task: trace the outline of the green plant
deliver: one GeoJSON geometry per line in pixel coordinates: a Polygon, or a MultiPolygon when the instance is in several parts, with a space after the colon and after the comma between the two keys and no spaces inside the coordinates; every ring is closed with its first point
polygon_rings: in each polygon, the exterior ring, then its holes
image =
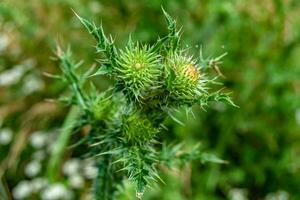
{"type": "Polygon", "coordinates": [[[181,32],[176,27],[176,22],[164,11],[165,16],[168,26],[168,34],[160,39],[153,45],[143,44],[129,40],[125,50],[118,49],[114,44],[112,37],[107,37],[102,28],[81,17],[77,16],[82,23],[97,41],[96,50],[100,55],[99,68],[96,72],[92,69],[84,73],[78,73],[78,67],[82,64],[73,62],[70,49],[64,52],[58,44],[57,49],[57,57],[60,63],[63,74],[60,78],[68,83],[72,91],[72,96],[62,99],[80,110],[76,112],[77,117],[69,117],[62,136],[62,144],[58,139],[57,150],[53,154],[48,170],[50,179],[55,179],[53,173],[57,168],[58,159],[62,153],[62,150],[66,144],[65,140],[71,131],[75,132],[87,126],[87,135],[76,145],[88,146],[85,155],[95,160],[98,170],[98,175],[93,184],[93,194],[96,199],[107,200],[115,199],[116,191],[126,177],[134,183],[137,197],[141,198],[147,186],[151,185],[152,181],[161,180],[158,171],[160,165],[172,166],[178,164],[185,164],[194,159],[199,159],[203,161],[223,162],[215,157],[201,152],[197,146],[188,151],[181,145],[167,145],[160,139],[160,134],[167,131],[164,125],[164,120],[169,117],[180,123],[182,123],[174,117],[173,113],[184,108],[188,113],[192,113],[192,106],[196,104],[205,107],[212,101],[220,101],[234,105],[227,93],[220,91],[212,91],[208,89],[219,84],[216,80],[219,76],[211,78],[204,73],[207,69],[216,68],[216,64],[223,56],[213,59],[204,59],[201,52],[198,60],[187,54],[189,50],[181,48],[180,43],[181,32]],[[100,93],[89,78],[98,75],[106,75],[112,78],[115,84],[105,91],[100,93]]]}

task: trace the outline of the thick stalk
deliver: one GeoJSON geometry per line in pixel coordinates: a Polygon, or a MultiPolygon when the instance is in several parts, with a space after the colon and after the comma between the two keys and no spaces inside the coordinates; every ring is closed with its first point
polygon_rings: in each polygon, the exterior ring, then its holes
{"type": "Polygon", "coordinates": [[[98,175],[94,181],[93,188],[93,194],[95,199],[98,200],[114,200],[115,198],[116,185],[120,183],[115,182],[114,177],[114,173],[112,167],[112,160],[111,155],[107,155],[103,157],[105,158],[100,160],[99,160],[97,164],[98,170],[98,175]]]}

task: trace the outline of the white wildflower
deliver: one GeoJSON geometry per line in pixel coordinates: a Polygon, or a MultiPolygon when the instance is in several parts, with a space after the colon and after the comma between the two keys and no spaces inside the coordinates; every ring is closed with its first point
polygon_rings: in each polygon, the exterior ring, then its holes
{"type": "Polygon", "coordinates": [[[96,177],[98,173],[98,170],[94,164],[94,162],[87,162],[83,169],[84,174],[86,178],[91,179],[97,178],[96,177]]]}
{"type": "Polygon", "coordinates": [[[45,132],[38,131],[33,133],[32,133],[30,137],[30,143],[33,147],[38,149],[44,147],[46,145],[47,141],[47,134],[43,133],[45,132]]]}
{"type": "Polygon", "coordinates": [[[33,92],[42,90],[44,87],[44,83],[41,79],[36,76],[32,75],[29,75],[24,78],[24,84],[22,89],[24,93],[28,95],[29,94],[33,93],[33,92]]]}
{"type": "Polygon", "coordinates": [[[29,197],[32,193],[33,189],[31,183],[28,181],[21,181],[13,190],[12,192],[14,199],[24,199],[29,197]]]}
{"type": "Polygon", "coordinates": [[[37,193],[47,186],[48,182],[45,178],[37,177],[39,178],[36,178],[31,181],[32,187],[35,193],[37,193]]]}
{"type": "Polygon", "coordinates": [[[13,133],[11,129],[7,128],[2,128],[4,129],[0,129],[0,144],[5,145],[9,144],[11,142],[13,135],[13,133]]]}
{"type": "Polygon", "coordinates": [[[232,200],[248,200],[247,194],[247,190],[246,189],[236,188],[232,188],[229,192],[229,199],[232,200]]]}
{"type": "Polygon", "coordinates": [[[72,199],[73,195],[72,192],[67,189],[63,184],[59,183],[55,183],[55,184],[50,185],[43,190],[41,194],[41,199],[44,200],[56,200],[63,199],[65,200],[72,199]]]}
{"type": "Polygon", "coordinates": [[[27,66],[22,65],[18,65],[10,69],[5,71],[0,74],[0,86],[7,86],[15,84],[19,82],[21,78],[24,74],[28,68],[27,66]]]}
{"type": "Polygon", "coordinates": [[[83,187],[84,185],[84,181],[83,177],[79,174],[74,174],[70,176],[69,179],[69,183],[72,188],[79,189],[83,187]]]}
{"type": "Polygon", "coordinates": [[[40,162],[35,160],[32,161],[26,165],[25,170],[25,174],[29,177],[33,177],[37,175],[41,170],[42,167],[40,162]]]}
{"type": "Polygon", "coordinates": [[[76,158],[72,158],[72,159],[66,161],[63,167],[63,170],[64,174],[71,176],[71,175],[76,174],[79,172],[80,166],[80,160],[76,158]]]}
{"type": "Polygon", "coordinates": [[[289,199],[289,195],[286,191],[280,190],[279,191],[272,193],[268,194],[265,199],[266,200],[287,200],[289,199]]]}

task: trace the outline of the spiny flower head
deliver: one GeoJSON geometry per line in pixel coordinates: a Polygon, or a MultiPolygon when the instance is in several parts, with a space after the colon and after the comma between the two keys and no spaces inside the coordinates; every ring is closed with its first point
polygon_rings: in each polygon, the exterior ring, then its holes
{"type": "Polygon", "coordinates": [[[160,56],[155,53],[156,52],[151,51],[151,48],[137,44],[137,45],[127,47],[125,51],[120,51],[119,57],[117,61],[118,65],[115,69],[116,73],[116,79],[121,82],[124,86],[123,91],[129,95],[135,97],[135,99],[139,101],[142,97],[143,98],[156,86],[162,71],[160,63],[160,56]]]}
{"type": "Polygon", "coordinates": [[[182,53],[174,53],[169,55],[166,59],[165,65],[167,89],[170,95],[169,96],[173,101],[185,103],[191,103],[195,102],[198,97],[200,96],[203,91],[203,83],[201,80],[201,75],[199,69],[196,64],[196,61],[192,57],[188,57],[182,53]]]}
{"type": "Polygon", "coordinates": [[[133,145],[139,145],[139,146],[143,145],[147,142],[150,142],[156,134],[160,132],[160,128],[155,126],[154,125],[153,123],[146,115],[139,112],[133,112],[128,115],[124,115],[122,121],[122,131],[127,142],[133,145]]]}

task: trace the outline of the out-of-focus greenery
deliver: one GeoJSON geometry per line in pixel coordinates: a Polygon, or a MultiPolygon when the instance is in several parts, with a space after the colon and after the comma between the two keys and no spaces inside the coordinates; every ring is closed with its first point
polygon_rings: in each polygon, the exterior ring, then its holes
{"type": "MultiPolygon", "coordinates": [[[[0,144],[0,176],[4,173],[2,187],[11,191],[24,179],[32,179],[23,172],[29,161],[36,158],[34,153],[43,151],[32,148],[32,135],[41,130],[49,137],[56,136],[62,124],[67,108],[44,100],[57,97],[65,91],[65,84],[42,76],[43,72],[58,73],[57,64],[50,59],[56,39],[65,46],[70,44],[77,59],[85,60],[84,64],[88,69],[94,62],[95,54],[92,40],[76,19],[71,8],[81,15],[88,17],[98,24],[102,22],[105,29],[120,41],[117,45],[123,45],[130,32],[135,39],[149,42],[154,41],[157,34],[166,33],[161,5],[184,26],[183,36],[190,50],[198,54],[201,45],[206,56],[214,56],[229,52],[220,68],[225,77],[224,81],[226,88],[233,92],[233,100],[240,108],[231,108],[221,104],[215,104],[211,110],[203,111],[199,107],[194,117],[177,116],[187,124],[183,126],[169,122],[170,133],[164,139],[175,138],[179,141],[185,141],[186,145],[201,142],[203,149],[217,153],[219,157],[228,161],[227,165],[205,164],[195,162],[185,167],[180,171],[163,169],[164,173],[163,177],[167,185],[159,184],[149,191],[145,199],[179,200],[196,199],[300,199],[300,57],[300,2],[296,0],[254,0],[250,1],[236,0],[183,0],[179,1],[139,0],[117,1],[103,0],[31,0],[25,1],[1,0],[0,5],[0,111],[1,133],[13,132],[12,142],[0,144]]],[[[77,199],[87,198],[89,185],[88,181],[82,189],[73,189],[73,196],[77,199]]],[[[134,192],[129,184],[120,190],[120,199],[134,199],[134,192]]],[[[109,80],[96,77],[95,80],[99,88],[106,88],[109,80]]],[[[69,148],[64,158],[76,157],[76,153],[69,148]]],[[[70,186],[68,176],[62,176],[61,183],[70,186]]],[[[42,170],[47,164],[47,156],[42,162],[42,170]]],[[[79,138],[72,138],[71,144],[79,138]]],[[[43,170],[39,176],[43,176],[43,170]]]]}

